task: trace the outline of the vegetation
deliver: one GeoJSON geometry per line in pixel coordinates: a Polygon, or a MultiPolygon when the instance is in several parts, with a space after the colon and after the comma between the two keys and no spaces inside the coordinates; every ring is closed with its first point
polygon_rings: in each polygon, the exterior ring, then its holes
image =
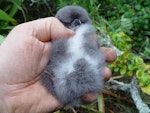
{"type": "MultiPolygon", "coordinates": [[[[1,0],[0,3],[0,44],[3,42],[4,38],[9,32],[13,27],[20,23],[40,18],[50,16],[54,16],[57,10],[62,7],[66,5],[79,5],[87,9],[95,27],[97,28],[97,32],[98,36],[103,43],[105,45],[111,47],[116,47],[122,53],[118,55],[117,60],[113,63],[108,65],[113,71],[114,76],[113,79],[117,79],[118,81],[122,81],[126,83],[130,83],[133,76],[137,76],[136,77],[138,81],[138,86],[142,89],[141,95],[144,101],[150,106],[150,101],[145,101],[150,99],[150,38],[150,0],[115,0],[117,1],[111,0],[77,0],[56,0],[58,1],[52,0],[1,0]],[[109,35],[111,42],[110,40],[111,45],[107,43],[109,35]],[[103,42],[101,39],[107,39],[103,42]]],[[[94,113],[99,113],[103,111],[101,106],[103,105],[102,100],[103,98],[105,102],[105,108],[107,113],[121,113],[119,112],[128,113],[136,113],[138,112],[135,107],[130,97],[126,95],[126,93],[121,91],[117,91],[105,89],[103,92],[104,94],[104,98],[100,94],[98,101],[90,105],[85,105],[78,107],[74,109],[68,109],[66,108],[60,111],[55,112],[57,113],[72,112],[76,112],[81,113],[79,112],[94,113]]]]}

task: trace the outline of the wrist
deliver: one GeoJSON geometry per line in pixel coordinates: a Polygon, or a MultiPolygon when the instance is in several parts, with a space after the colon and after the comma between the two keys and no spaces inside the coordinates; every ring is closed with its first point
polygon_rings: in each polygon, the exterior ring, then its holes
{"type": "Polygon", "coordinates": [[[43,88],[39,82],[38,81],[36,85],[35,84],[27,87],[21,88],[15,87],[19,85],[0,85],[0,113],[45,113],[54,111],[58,109],[62,108],[62,106],[57,99],[43,88]],[[33,93],[35,92],[39,92],[41,93],[33,93]],[[38,85],[40,85],[37,87],[35,86],[38,85]],[[37,90],[39,91],[34,91],[37,90]],[[39,90],[40,88],[40,91],[39,90]]]}
{"type": "Polygon", "coordinates": [[[7,91],[6,85],[2,85],[0,82],[0,113],[10,113],[8,108],[6,100],[7,100],[6,97],[7,94],[5,93],[7,92],[6,89],[7,91]]]}

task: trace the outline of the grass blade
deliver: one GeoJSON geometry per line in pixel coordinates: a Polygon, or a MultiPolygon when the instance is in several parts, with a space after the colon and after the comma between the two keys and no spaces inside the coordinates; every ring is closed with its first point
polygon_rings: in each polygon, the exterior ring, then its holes
{"type": "Polygon", "coordinates": [[[102,93],[98,95],[98,109],[99,113],[105,113],[104,107],[104,103],[103,94],[102,93]]]}
{"type": "Polygon", "coordinates": [[[13,24],[17,24],[17,21],[8,15],[7,13],[0,9],[0,20],[7,21],[9,21],[13,24]]]}

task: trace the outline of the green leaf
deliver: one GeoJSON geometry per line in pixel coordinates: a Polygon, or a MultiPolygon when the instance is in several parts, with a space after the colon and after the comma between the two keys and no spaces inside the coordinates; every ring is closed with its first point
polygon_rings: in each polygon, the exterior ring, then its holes
{"type": "Polygon", "coordinates": [[[21,5],[23,1],[21,0],[10,0],[10,2],[12,2],[15,6],[16,4],[16,6],[19,10],[23,10],[22,9],[21,5]]]}
{"type": "Polygon", "coordinates": [[[141,88],[143,92],[149,95],[150,95],[150,83],[148,86],[144,87],[141,88]]]}
{"type": "Polygon", "coordinates": [[[135,66],[133,64],[129,64],[128,67],[129,71],[130,69],[131,71],[135,69],[135,66]]]}
{"type": "Polygon", "coordinates": [[[0,26],[0,29],[5,30],[9,30],[13,29],[14,26],[0,26]]]}
{"type": "Polygon", "coordinates": [[[125,19],[122,15],[121,20],[121,26],[122,28],[126,28],[131,29],[132,28],[132,24],[130,19],[126,18],[125,19]]]}
{"type": "Polygon", "coordinates": [[[13,5],[11,8],[11,10],[9,14],[12,18],[17,12],[18,10],[18,7],[15,6],[17,5],[13,5]]]}
{"type": "Polygon", "coordinates": [[[14,5],[13,11],[14,10],[13,12],[16,13],[17,11],[17,7],[20,11],[21,10],[22,13],[25,21],[26,21],[26,16],[24,11],[22,7],[22,4],[24,0],[10,0],[10,3],[11,1],[14,5]]]}
{"type": "Polygon", "coordinates": [[[125,37],[127,41],[132,41],[131,37],[127,36],[125,37]]]}
{"type": "Polygon", "coordinates": [[[128,60],[132,60],[134,58],[134,54],[133,53],[129,53],[128,58],[128,60]]]}
{"type": "Polygon", "coordinates": [[[142,76],[144,73],[144,71],[138,70],[137,69],[136,74],[138,78],[142,76]]]}
{"type": "Polygon", "coordinates": [[[90,5],[93,5],[94,4],[94,0],[90,0],[90,5]]]}
{"type": "Polygon", "coordinates": [[[13,23],[13,24],[17,24],[17,21],[8,15],[7,13],[0,9],[0,20],[6,21],[10,22],[9,21],[13,23]]]}
{"type": "Polygon", "coordinates": [[[123,76],[126,72],[126,69],[120,69],[120,72],[123,76]]]}
{"type": "Polygon", "coordinates": [[[141,77],[140,80],[143,84],[145,86],[147,86],[149,83],[150,82],[148,78],[148,75],[144,73],[141,77]]]}
{"type": "Polygon", "coordinates": [[[133,76],[133,71],[129,71],[128,70],[127,75],[132,76],[133,76]]]}
{"type": "Polygon", "coordinates": [[[135,8],[136,10],[140,10],[141,8],[141,6],[140,5],[136,5],[135,8]]]}
{"type": "Polygon", "coordinates": [[[55,111],[57,112],[53,112],[56,113],[61,113],[60,110],[55,111]]]}
{"type": "Polygon", "coordinates": [[[1,45],[5,38],[3,37],[5,36],[0,35],[0,45],[1,45]]]}
{"type": "Polygon", "coordinates": [[[120,69],[116,67],[114,70],[114,72],[118,72],[119,70],[120,69]]]}
{"type": "Polygon", "coordinates": [[[120,61],[121,60],[124,60],[125,59],[125,55],[122,55],[118,57],[120,61]]]}
{"type": "Polygon", "coordinates": [[[141,57],[137,57],[135,60],[136,63],[138,64],[142,64],[143,63],[143,59],[141,57]]]}

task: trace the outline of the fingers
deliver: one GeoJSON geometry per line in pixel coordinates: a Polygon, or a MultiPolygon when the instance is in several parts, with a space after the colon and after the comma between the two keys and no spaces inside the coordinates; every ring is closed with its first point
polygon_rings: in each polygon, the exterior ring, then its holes
{"type": "Polygon", "coordinates": [[[117,57],[116,51],[111,48],[105,47],[101,47],[100,50],[102,51],[106,58],[106,62],[111,62],[115,61],[115,60],[117,57]]]}
{"type": "Polygon", "coordinates": [[[105,81],[109,80],[109,78],[110,78],[112,74],[110,69],[108,67],[104,67],[104,77],[105,81]]]}
{"type": "Polygon", "coordinates": [[[39,40],[43,42],[49,41],[52,40],[63,37],[63,38],[72,36],[75,33],[72,30],[68,29],[65,27],[64,26],[57,18],[53,17],[47,17],[49,18],[45,18],[36,20],[29,22],[24,23],[17,26],[11,31],[11,35],[13,32],[17,33],[15,32],[23,33],[29,36],[29,35],[35,37],[39,40]]]}
{"type": "Polygon", "coordinates": [[[81,98],[83,102],[84,103],[89,104],[87,103],[91,103],[97,100],[98,94],[99,93],[95,93],[89,92],[91,93],[85,93],[85,94],[81,96],[81,98]]]}
{"type": "MultiPolygon", "coordinates": [[[[106,58],[106,62],[111,62],[115,61],[115,60],[117,57],[116,51],[111,48],[105,47],[101,47],[100,49],[102,53],[103,51],[103,55],[104,54],[106,58]]],[[[111,76],[112,75],[111,71],[108,67],[104,67],[104,76],[105,80],[108,80],[111,76]]]]}

